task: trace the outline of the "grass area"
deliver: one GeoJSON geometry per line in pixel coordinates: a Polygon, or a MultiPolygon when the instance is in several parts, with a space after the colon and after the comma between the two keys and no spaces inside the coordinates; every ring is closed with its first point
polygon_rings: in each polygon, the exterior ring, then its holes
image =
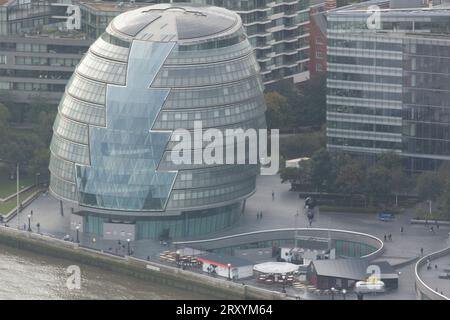
{"type": "MultiPolygon", "coordinates": [[[[376,214],[383,210],[373,207],[352,207],[338,206],[320,205],[320,211],[325,212],[347,213],[351,213],[372,214],[376,214]]],[[[392,213],[397,214],[401,213],[401,209],[389,209],[388,211],[392,213]]]]}
{"type": "MultiPolygon", "coordinates": [[[[0,167],[0,198],[5,198],[10,195],[15,193],[16,191],[16,180],[10,180],[9,171],[5,168],[0,167]]],[[[19,178],[20,187],[27,187],[35,183],[35,177],[33,176],[27,175],[29,176],[23,176],[19,177],[20,179],[19,178]]]]}
{"type": "MultiPolygon", "coordinates": [[[[16,206],[16,197],[15,197],[10,200],[2,203],[0,203],[0,215],[5,215],[15,208],[16,206]]],[[[35,188],[31,188],[31,189],[26,191],[26,192],[21,193],[19,198],[21,203],[22,202],[25,201],[28,197],[32,195],[36,190],[35,188]]]]}

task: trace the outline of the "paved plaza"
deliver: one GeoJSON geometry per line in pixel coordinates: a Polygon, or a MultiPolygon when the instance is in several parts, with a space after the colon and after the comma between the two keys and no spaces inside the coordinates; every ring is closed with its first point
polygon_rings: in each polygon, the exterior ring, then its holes
{"type": "MultiPolygon", "coordinates": [[[[420,249],[424,248],[424,254],[436,251],[449,245],[448,234],[450,230],[449,226],[441,226],[435,233],[431,233],[428,227],[421,225],[413,225],[409,222],[414,216],[414,209],[409,209],[396,216],[395,222],[383,222],[378,220],[375,214],[320,213],[316,215],[312,227],[330,228],[355,231],[371,234],[383,240],[385,235],[392,234],[392,240],[384,243],[386,248],[383,258],[393,264],[403,263],[420,256],[420,249]],[[405,232],[399,232],[402,226],[405,232]]],[[[289,183],[281,184],[279,176],[259,176],[257,182],[257,189],[255,194],[247,200],[246,209],[239,221],[234,227],[209,235],[202,238],[209,238],[253,231],[269,229],[301,227],[308,227],[309,223],[302,211],[304,201],[298,197],[298,193],[289,191],[290,187],[289,183]],[[263,215],[262,219],[257,219],[256,215],[262,210],[263,215]],[[272,201],[272,190],[276,195],[272,201]]],[[[41,196],[36,200],[20,214],[19,221],[20,226],[28,222],[27,214],[33,209],[32,225],[35,232],[37,221],[41,226],[41,232],[61,238],[68,234],[75,238],[74,232],[69,230],[70,207],[65,206],[63,217],[60,212],[60,203],[48,194],[41,196]]],[[[372,296],[367,298],[414,299],[414,263],[410,263],[397,270],[401,272],[399,282],[399,289],[387,295],[372,296]]],[[[133,255],[140,258],[154,260],[158,258],[160,252],[167,249],[157,241],[147,240],[140,240],[132,243],[133,255]]],[[[94,237],[87,234],[80,234],[81,244],[103,250],[119,254],[125,254],[127,249],[124,244],[119,245],[117,241],[105,240],[95,235],[95,242],[92,241],[94,237]]],[[[17,226],[17,217],[9,222],[9,226],[17,226]]]]}
{"type": "Polygon", "coordinates": [[[450,255],[448,255],[431,261],[431,268],[427,270],[427,264],[423,265],[419,270],[419,275],[424,282],[432,289],[450,298],[450,278],[444,279],[439,278],[440,275],[450,275],[450,255]]]}

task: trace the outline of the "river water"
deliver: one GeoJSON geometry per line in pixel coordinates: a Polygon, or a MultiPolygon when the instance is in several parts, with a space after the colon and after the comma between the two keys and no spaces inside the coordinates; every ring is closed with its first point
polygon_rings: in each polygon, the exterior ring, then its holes
{"type": "Polygon", "coordinates": [[[160,285],[97,268],[72,262],[67,260],[43,256],[24,251],[14,249],[0,245],[0,299],[130,299],[208,299],[205,296],[160,285]],[[68,276],[66,272],[67,267],[74,264],[79,265],[81,272],[81,289],[68,289],[66,283],[68,276]]]}

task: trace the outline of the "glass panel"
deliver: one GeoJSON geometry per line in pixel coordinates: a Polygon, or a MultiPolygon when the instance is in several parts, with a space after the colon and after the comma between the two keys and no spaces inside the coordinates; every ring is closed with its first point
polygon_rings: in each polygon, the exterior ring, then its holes
{"type": "Polygon", "coordinates": [[[169,195],[177,173],[172,172],[156,171],[158,164],[162,157],[167,143],[170,137],[170,133],[151,132],[152,125],[160,110],[164,101],[169,93],[169,89],[154,89],[149,87],[165,59],[173,47],[172,43],[157,43],[134,41],[131,48],[127,74],[127,83],[131,86],[122,86],[108,85],[106,97],[107,121],[107,128],[100,128],[90,127],[90,144],[91,166],[77,166],[77,179],[79,191],[80,203],[91,206],[104,208],[128,210],[164,210],[169,195]]]}

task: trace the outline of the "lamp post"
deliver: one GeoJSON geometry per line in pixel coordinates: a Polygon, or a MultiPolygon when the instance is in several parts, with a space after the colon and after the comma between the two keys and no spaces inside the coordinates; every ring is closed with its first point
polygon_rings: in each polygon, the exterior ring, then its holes
{"type": "Polygon", "coordinates": [[[80,243],[79,238],[79,232],[80,226],[79,223],[76,227],[76,243],[80,243]]]}
{"type": "Polygon", "coordinates": [[[38,187],[39,177],[41,174],[42,173],[38,172],[35,174],[36,180],[35,178],[35,183],[36,189],[38,187]]]}
{"type": "Polygon", "coordinates": [[[32,231],[31,226],[31,214],[28,214],[28,230],[26,231],[31,232],[32,231]]]}
{"type": "Polygon", "coordinates": [[[333,288],[332,286],[331,291],[332,300],[334,300],[335,290],[334,286],[333,288]]]}
{"type": "Polygon", "coordinates": [[[231,264],[229,263],[227,264],[228,270],[228,280],[231,280],[231,264]]]}
{"type": "Polygon", "coordinates": [[[342,291],[343,296],[343,300],[346,300],[346,295],[347,291],[348,290],[344,289],[342,291]]]}
{"type": "Polygon", "coordinates": [[[130,251],[130,241],[131,241],[128,237],[127,241],[128,247],[128,254],[129,256],[131,252],[130,251]]]}
{"type": "Polygon", "coordinates": [[[19,162],[17,162],[16,167],[16,193],[17,191],[16,198],[16,211],[17,221],[18,229],[20,229],[19,212],[19,176],[19,162]]]}

